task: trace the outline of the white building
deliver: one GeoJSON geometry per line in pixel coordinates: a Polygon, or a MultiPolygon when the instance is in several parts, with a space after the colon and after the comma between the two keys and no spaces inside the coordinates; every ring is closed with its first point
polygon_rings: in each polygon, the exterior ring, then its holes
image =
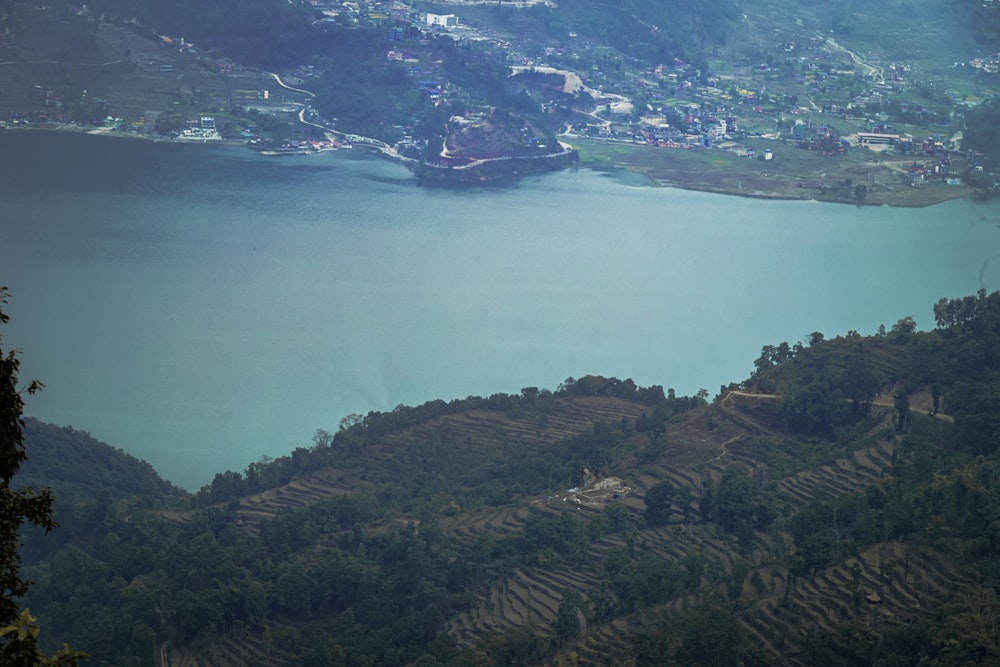
{"type": "Polygon", "coordinates": [[[458,26],[458,19],[456,15],[452,14],[443,15],[432,13],[427,13],[426,20],[426,24],[429,26],[439,26],[447,28],[458,26]]]}

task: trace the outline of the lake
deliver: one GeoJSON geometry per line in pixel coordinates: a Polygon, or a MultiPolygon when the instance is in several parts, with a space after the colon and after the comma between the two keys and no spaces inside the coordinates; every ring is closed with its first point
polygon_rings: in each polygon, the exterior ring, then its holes
{"type": "Polygon", "coordinates": [[[244,148],[148,142],[71,133],[0,131],[0,280],[12,293],[2,346],[22,349],[22,379],[40,378],[47,389],[27,399],[26,415],[83,430],[152,463],[162,476],[194,490],[225,469],[243,470],[249,462],[309,444],[316,428],[335,431],[344,415],[536,386],[553,389],[566,378],[594,373],[671,387],[685,395],[747,378],[763,345],[801,341],[817,330],[831,337],[854,329],[866,335],[911,315],[921,329],[933,328],[932,306],[938,299],[1000,289],[1000,205],[955,201],[920,210],[747,199],[650,186],[638,176],[577,169],[529,178],[513,185],[472,189],[422,187],[398,165],[348,151],[278,158],[261,157],[244,148]]]}

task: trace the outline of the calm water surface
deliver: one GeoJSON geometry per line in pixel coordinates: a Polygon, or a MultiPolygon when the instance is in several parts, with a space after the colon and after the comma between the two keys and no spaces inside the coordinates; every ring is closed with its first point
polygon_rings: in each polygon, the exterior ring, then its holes
{"type": "Polygon", "coordinates": [[[308,444],[315,428],[335,430],[343,415],[435,400],[558,385],[565,377],[596,373],[675,388],[682,395],[746,378],[762,345],[803,340],[815,329],[831,336],[854,329],[866,334],[910,314],[921,328],[932,328],[935,300],[1000,288],[1000,206],[959,201],[919,210],[865,208],[805,202],[771,202],[648,187],[635,181],[582,170],[556,173],[505,187],[469,190],[418,187],[408,172],[392,164],[343,151],[308,157],[264,158],[240,148],[161,144],[78,135],[0,132],[0,282],[12,290],[4,345],[22,348],[22,377],[39,377],[48,388],[28,401],[28,415],[85,430],[148,461],[173,482],[194,490],[217,473],[308,444]]]}

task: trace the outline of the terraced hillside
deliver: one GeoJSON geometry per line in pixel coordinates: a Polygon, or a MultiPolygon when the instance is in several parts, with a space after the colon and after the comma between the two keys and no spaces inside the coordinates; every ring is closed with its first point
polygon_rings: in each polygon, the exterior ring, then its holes
{"type": "MultiPolygon", "coordinates": [[[[540,410],[518,405],[450,411],[386,432],[337,464],[313,470],[281,486],[240,498],[235,510],[236,525],[253,536],[265,523],[342,498],[395,498],[393,510],[383,511],[352,534],[375,535],[407,526],[418,532],[425,524],[440,535],[442,550],[478,569],[477,584],[446,619],[444,628],[459,649],[471,652],[523,641],[525,632],[559,648],[560,659],[582,665],[633,664],[635,638],[657,623],[680,627],[702,607],[706,595],[721,595],[739,605],[738,627],[767,664],[809,665],[808,638],[907,625],[928,615],[964,578],[941,553],[925,546],[884,539],[845,547],[838,563],[806,568],[795,538],[794,517],[805,507],[879,493],[894,478],[899,446],[890,398],[876,397],[850,438],[838,442],[804,439],[789,429],[781,411],[781,395],[748,389],[724,392],[712,405],[692,403],[683,410],[660,414],[656,403],[612,396],[557,395],[540,410]],[[577,466],[569,479],[552,472],[534,492],[517,485],[483,503],[473,501],[480,479],[513,474],[520,458],[544,469],[548,457],[565,458],[577,466]],[[747,502],[768,516],[729,526],[723,496],[733,479],[747,481],[747,502]],[[672,488],[667,522],[654,526],[647,521],[645,493],[664,483],[672,488]],[[398,498],[419,492],[424,483],[432,486],[420,511],[398,498]],[[610,490],[593,497],[591,489],[611,484],[610,490]],[[597,474],[588,469],[599,450],[597,474]]],[[[237,665],[248,654],[262,664],[281,665],[288,659],[267,634],[243,629],[212,645],[211,656],[195,661],[190,653],[174,650],[170,665],[237,665]]],[[[341,551],[350,540],[348,526],[318,541],[315,549],[341,551]]],[[[914,416],[926,414],[927,390],[914,390],[914,416]]]]}
{"type": "MultiPolygon", "coordinates": [[[[593,538],[584,545],[585,556],[574,561],[525,564],[496,563],[493,583],[479,594],[477,604],[451,621],[450,632],[460,643],[472,646],[512,633],[522,626],[543,627],[554,624],[565,591],[581,592],[592,610],[607,588],[607,560],[613,553],[631,550],[664,563],[703,560],[704,582],[720,588],[738,570],[742,579],[737,583],[745,610],[740,624],[774,664],[806,665],[795,640],[790,643],[786,635],[790,626],[804,636],[811,632],[843,633],[858,623],[866,627],[906,624],[935,606],[962,579],[931,551],[896,542],[878,543],[810,576],[795,576],[784,563],[793,548],[789,536],[778,528],[754,532],[748,548],[707,520],[699,503],[706,480],[718,480],[728,468],[740,467],[770,489],[782,513],[789,517],[802,505],[864,492],[893,475],[894,438],[876,438],[798,472],[775,478],[760,452],[760,437],[783,438],[773,406],[775,396],[744,395],[718,401],[716,406],[686,414],[674,426],[678,445],[663,452],[655,465],[629,477],[640,489],[664,481],[690,492],[691,505],[677,506],[669,526],[642,526],[640,496],[622,499],[637,529],[630,535],[615,533],[593,538]]],[[[442,528],[458,545],[471,549],[486,539],[500,539],[522,530],[529,511],[582,513],[585,521],[595,522],[597,511],[540,498],[527,507],[504,507],[465,513],[443,523],[442,528]]],[[[637,619],[628,613],[601,624],[588,625],[571,650],[579,664],[619,664],[626,644],[624,628],[637,619]]],[[[680,616],[694,599],[682,594],[659,605],[659,613],[680,616]]],[[[875,413],[869,426],[873,434],[884,428],[885,414],[875,413]]]]}
{"type": "MultiPolygon", "coordinates": [[[[769,664],[802,665],[816,664],[802,652],[802,640],[823,632],[843,637],[861,627],[867,631],[903,626],[933,615],[934,609],[965,580],[940,552],[902,542],[882,542],[863,548],[836,565],[805,576],[792,573],[786,563],[795,550],[788,535],[778,528],[754,533],[750,548],[742,549],[736,541],[696,514],[687,520],[691,508],[678,509],[670,526],[639,529],[632,540],[644,557],[653,556],[663,562],[679,562],[694,556],[705,560],[705,584],[720,590],[736,585],[743,610],[739,624],[769,664]],[[735,575],[739,581],[726,582],[735,575]]],[[[863,493],[892,475],[893,441],[883,440],[816,467],[770,482],[785,514],[813,501],[863,493]]],[[[679,624],[694,598],[682,595],[640,612],[614,618],[606,624],[588,627],[581,640],[562,653],[575,655],[579,665],[622,664],[624,636],[654,613],[679,624]]],[[[643,477],[647,485],[660,478],[698,493],[706,477],[717,477],[723,460],[715,457],[699,465],[662,465],[655,478],[643,477]]],[[[495,626],[495,618],[505,613],[512,619],[526,616],[523,606],[531,609],[536,618],[553,618],[541,600],[513,598],[503,610],[486,615],[487,604],[469,616],[487,617],[481,624],[486,630],[495,626]]],[[[609,537],[591,545],[588,560],[599,565],[614,548],[625,549],[620,537],[609,537]]],[[[516,572],[519,590],[533,591],[544,585],[544,576],[533,569],[516,572]]],[[[600,595],[601,582],[583,577],[598,567],[577,569],[577,581],[589,595],[600,595]]],[[[760,472],[760,464],[737,452],[729,462],[760,472]]],[[[504,585],[490,591],[489,600],[505,593],[504,585]]]]}
{"type": "Polygon", "coordinates": [[[751,378],[725,388],[713,402],[610,378],[569,379],[554,392],[527,387],[518,395],[475,397],[347,418],[336,435],[317,431],[313,446],[249,466],[245,474],[225,472],[192,498],[102,500],[72,509],[51,553],[34,572],[41,625],[72,643],[113,657],[99,664],[147,663],[178,667],[321,665],[569,665],[850,665],[918,664],[936,667],[995,664],[994,624],[979,621],[1000,617],[996,580],[1000,436],[997,426],[1000,294],[939,303],[934,312],[952,328],[919,335],[904,320],[885,335],[812,340],[810,346],[765,346],[751,378]]]}
{"type": "MultiPolygon", "coordinates": [[[[273,518],[335,498],[376,493],[406,471],[422,475],[448,458],[469,470],[505,470],[511,457],[571,450],[577,438],[609,437],[611,451],[600,472],[624,477],[623,491],[590,506],[579,501],[583,488],[566,491],[558,483],[537,494],[517,494],[489,503],[460,508],[452,499],[432,519],[450,552],[479,563],[481,585],[448,620],[446,630],[459,647],[470,649],[509,641],[526,630],[553,638],[568,604],[579,623],[578,637],[563,646],[563,656],[573,655],[578,664],[629,664],[631,633],[651,615],[680,623],[706,590],[728,591],[742,606],[739,625],[772,664],[806,665],[798,639],[788,640],[789,627],[804,638],[812,633],[842,633],[859,624],[870,627],[907,623],[932,609],[961,578],[934,551],[897,542],[884,542],[858,549],[836,565],[805,574],[789,568],[796,549],[784,523],[805,505],[865,493],[892,476],[897,439],[890,433],[891,409],[875,406],[857,440],[800,457],[797,466],[774,454],[783,447],[809,448],[784,427],[776,395],[733,390],[715,401],[673,416],[656,435],[635,428],[655,411],[648,403],[608,396],[561,396],[542,411],[473,409],[437,416],[388,433],[363,449],[352,461],[313,471],[285,485],[239,499],[236,524],[252,534],[273,518]],[[758,493],[766,493],[778,520],[738,536],[722,528],[709,496],[733,470],[743,471],[758,493]],[[664,583],[660,592],[630,590],[620,579],[653,567],[667,568],[688,581],[683,587],[664,583]],[[665,482],[675,489],[668,523],[654,526],[645,521],[644,491],[665,482]],[[538,538],[539,526],[574,526],[567,541],[548,543],[538,538]]],[[[266,664],[283,664],[261,635],[217,642],[210,664],[235,664],[240,651],[251,653],[266,664]]],[[[385,515],[364,530],[383,531],[394,525],[419,525],[430,516],[385,515]]],[[[453,472],[461,489],[476,477],[453,472]]],[[[338,538],[333,535],[324,548],[338,549],[338,538]]]]}
{"type": "Polygon", "coordinates": [[[565,441],[589,430],[597,423],[619,424],[623,419],[634,423],[639,416],[651,410],[649,406],[640,402],[612,397],[562,397],[543,413],[528,412],[515,416],[502,412],[475,410],[442,416],[388,435],[365,450],[355,461],[313,472],[288,484],[240,499],[237,515],[242,525],[251,529],[282,511],[312,504],[322,499],[370,489],[381,483],[392,483],[401,461],[452,459],[459,458],[471,467],[481,467],[491,463],[502,464],[512,450],[525,451],[538,450],[565,441]]]}

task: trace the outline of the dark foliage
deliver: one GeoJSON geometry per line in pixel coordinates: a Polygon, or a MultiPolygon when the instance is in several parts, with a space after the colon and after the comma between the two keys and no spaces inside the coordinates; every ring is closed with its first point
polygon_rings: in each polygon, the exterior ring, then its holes
{"type": "MultiPolygon", "coordinates": [[[[0,629],[0,663],[14,667],[34,667],[38,665],[59,665],[74,666],[87,655],[65,646],[50,658],[41,651],[38,641],[39,629],[27,608],[21,611],[19,604],[33,582],[21,575],[21,555],[19,551],[23,528],[31,525],[47,532],[58,526],[52,516],[53,495],[49,488],[37,492],[30,487],[19,487],[12,481],[27,457],[23,442],[23,393],[33,394],[43,385],[35,380],[22,387],[18,385],[20,362],[15,349],[5,353],[0,347],[0,629]]],[[[3,310],[8,298],[7,288],[0,285],[0,325],[7,323],[10,318],[3,310]]]]}
{"type": "Polygon", "coordinates": [[[978,151],[983,154],[975,160],[978,165],[991,168],[995,167],[1000,161],[1000,122],[1000,104],[995,100],[991,100],[975,107],[966,113],[965,127],[962,139],[962,149],[966,151],[978,151]]]}
{"type": "Polygon", "coordinates": [[[135,19],[148,29],[160,34],[183,38],[204,51],[221,51],[238,60],[253,65],[273,67],[293,66],[306,62],[324,47],[332,44],[322,32],[311,29],[315,16],[314,10],[307,3],[282,0],[252,0],[244,2],[225,0],[178,0],[168,3],[157,0],[98,0],[88,4],[93,11],[127,19],[135,19]]]}
{"type": "Polygon", "coordinates": [[[104,491],[112,501],[127,500],[135,495],[160,502],[172,496],[183,496],[184,492],[161,478],[149,464],[119,449],[93,439],[88,433],[68,427],[60,427],[29,418],[25,422],[24,443],[28,458],[15,477],[16,483],[37,488],[56,487],[59,491],[59,505],[90,501],[104,491]]]}

